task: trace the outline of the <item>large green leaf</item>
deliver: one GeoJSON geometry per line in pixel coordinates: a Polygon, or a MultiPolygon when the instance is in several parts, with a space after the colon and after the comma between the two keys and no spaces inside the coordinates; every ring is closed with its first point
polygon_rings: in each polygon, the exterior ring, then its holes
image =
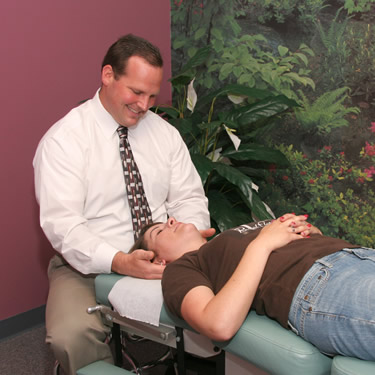
{"type": "Polygon", "coordinates": [[[263,99],[272,95],[269,91],[249,87],[244,85],[236,84],[229,84],[207,95],[200,98],[198,102],[196,107],[201,108],[212,102],[212,100],[216,97],[226,96],[230,94],[233,95],[241,95],[257,99],[263,99]]]}
{"type": "Polygon", "coordinates": [[[251,208],[253,221],[257,221],[261,220],[270,219],[272,218],[272,215],[267,211],[266,207],[263,202],[257,194],[254,194],[253,197],[252,206],[251,208]]]}
{"type": "Polygon", "coordinates": [[[281,167],[285,167],[289,166],[289,162],[287,158],[280,151],[276,150],[257,144],[251,143],[253,144],[241,144],[237,151],[236,151],[234,147],[231,147],[226,150],[222,152],[222,156],[237,160],[243,160],[264,161],[270,163],[274,163],[281,167]]]}
{"type": "Polygon", "coordinates": [[[212,121],[209,123],[202,123],[197,125],[199,128],[200,129],[204,131],[207,130],[209,130],[209,133],[212,133],[216,131],[222,124],[222,122],[220,121],[212,121]]]}
{"type": "Polygon", "coordinates": [[[263,99],[258,102],[237,108],[227,113],[223,118],[224,121],[227,120],[233,123],[238,123],[238,125],[247,125],[262,119],[269,118],[276,115],[281,113],[290,108],[299,105],[294,101],[290,99],[289,100],[286,96],[281,95],[277,96],[273,96],[263,99]]]}
{"type": "Polygon", "coordinates": [[[172,107],[160,106],[155,106],[151,108],[151,110],[158,114],[162,114],[165,113],[172,118],[178,118],[179,114],[179,112],[176,108],[172,107]]]}
{"type": "Polygon", "coordinates": [[[253,216],[256,220],[260,220],[270,218],[270,215],[267,211],[265,206],[262,201],[252,187],[253,185],[251,178],[244,174],[239,170],[229,165],[217,162],[219,163],[215,163],[215,169],[221,176],[234,185],[238,188],[240,192],[244,202],[248,207],[251,211],[253,216]]]}
{"type": "Polygon", "coordinates": [[[237,187],[238,187],[244,197],[247,204],[250,209],[252,205],[253,196],[254,192],[252,188],[253,183],[251,178],[241,172],[237,169],[229,165],[218,162],[215,165],[215,169],[218,173],[218,174],[237,187]]]}
{"type": "Polygon", "coordinates": [[[177,119],[170,119],[169,121],[180,133],[183,138],[186,134],[191,134],[196,135],[199,131],[199,129],[194,125],[190,119],[179,118],[177,119]]]}
{"type": "Polygon", "coordinates": [[[175,76],[170,79],[172,85],[176,85],[181,84],[182,81],[186,82],[186,81],[190,82],[194,77],[195,73],[194,68],[195,68],[201,65],[206,61],[209,56],[211,52],[211,48],[207,45],[206,47],[200,48],[196,53],[181,69],[178,75],[175,76]]]}
{"type": "Polygon", "coordinates": [[[216,163],[213,162],[207,158],[207,157],[200,154],[191,154],[191,158],[199,174],[202,181],[202,183],[204,186],[207,180],[207,179],[211,172],[215,167],[216,163]]]}
{"type": "Polygon", "coordinates": [[[251,166],[253,167],[246,165],[247,166],[240,165],[242,166],[237,166],[237,170],[238,169],[243,173],[251,177],[251,178],[264,181],[266,177],[267,174],[268,176],[268,170],[267,170],[263,168],[256,168],[256,165],[251,166]]]}
{"type": "Polygon", "coordinates": [[[247,214],[241,210],[239,206],[233,206],[231,202],[227,198],[225,194],[217,190],[211,190],[207,193],[207,197],[209,201],[209,208],[211,219],[214,221],[221,232],[225,230],[229,229],[248,222],[252,221],[250,212],[247,214]]]}
{"type": "Polygon", "coordinates": [[[178,88],[182,86],[186,86],[191,82],[195,75],[195,72],[192,71],[190,74],[179,75],[174,78],[171,78],[170,80],[174,88],[178,88]]]}

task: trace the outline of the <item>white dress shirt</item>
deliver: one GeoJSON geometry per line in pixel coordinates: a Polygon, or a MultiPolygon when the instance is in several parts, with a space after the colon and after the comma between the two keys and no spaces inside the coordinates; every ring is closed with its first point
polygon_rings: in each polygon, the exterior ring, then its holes
{"type": "MultiPolygon", "coordinates": [[[[50,128],[39,143],[33,163],[35,171],[35,187],[37,200],[40,206],[40,222],[42,229],[54,248],[60,252],[69,264],[82,273],[109,273],[114,255],[119,251],[127,252],[134,242],[130,209],[128,203],[119,149],[119,138],[116,130],[118,125],[101,104],[98,91],[94,98],[75,108],[50,128]]],[[[200,178],[191,161],[188,150],[177,130],[153,112],[149,111],[136,126],[129,128],[128,138],[143,181],[146,194],[152,214],[153,221],[166,221],[167,215],[173,216],[180,221],[194,223],[200,230],[210,226],[207,204],[200,178]]]]}

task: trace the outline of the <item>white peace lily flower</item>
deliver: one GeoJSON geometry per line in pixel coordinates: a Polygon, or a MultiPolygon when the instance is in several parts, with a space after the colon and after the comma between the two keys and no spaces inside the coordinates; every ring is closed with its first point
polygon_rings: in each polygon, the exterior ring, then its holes
{"type": "Polygon", "coordinates": [[[197,102],[197,95],[194,89],[193,85],[195,78],[189,83],[188,87],[187,100],[187,107],[192,113],[194,110],[195,106],[197,102]]]}
{"type": "Polygon", "coordinates": [[[208,158],[213,161],[215,162],[221,158],[221,154],[222,148],[219,148],[215,150],[215,151],[208,154],[207,157],[208,158]]]}
{"type": "Polygon", "coordinates": [[[223,124],[225,129],[233,144],[236,150],[237,151],[240,145],[241,141],[239,137],[233,134],[235,131],[236,133],[236,129],[232,129],[228,128],[225,124],[223,124]]]}
{"type": "Polygon", "coordinates": [[[251,184],[251,188],[257,192],[258,192],[259,188],[257,185],[252,182],[251,184]]]}
{"type": "Polygon", "coordinates": [[[235,104],[240,104],[244,102],[246,100],[247,96],[239,95],[235,95],[229,94],[228,97],[229,100],[235,104]]]}

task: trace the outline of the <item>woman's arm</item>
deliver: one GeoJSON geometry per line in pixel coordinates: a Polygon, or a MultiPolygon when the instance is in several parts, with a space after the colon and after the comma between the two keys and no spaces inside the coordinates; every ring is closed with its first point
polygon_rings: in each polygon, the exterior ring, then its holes
{"type": "Polygon", "coordinates": [[[234,273],[217,295],[213,294],[212,290],[204,286],[195,287],[187,293],[182,302],[181,311],[183,317],[193,328],[214,340],[223,341],[230,339],[237,332],[247,315],[255,295],[269,256],[272,251],[285,245],[292,241],[304,238],[300,233],[310,230],[304,216],[293,216],[282,221],[278,219],[262,229],[257,237],[247,247],[234,273]]]}

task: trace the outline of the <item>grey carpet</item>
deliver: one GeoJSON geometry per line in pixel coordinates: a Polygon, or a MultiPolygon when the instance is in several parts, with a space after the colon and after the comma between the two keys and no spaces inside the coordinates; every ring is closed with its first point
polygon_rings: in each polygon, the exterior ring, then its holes
{"type": "Polygon", "coordinates": [[[45,336],[45,327],[42,325],[26,331],[14,336],[1,341],[0,344],[0,375],[52,375],[54,360],[53,356],[49,349],[44,342],[45,336]]]}
{"type": "MultiPolygon", "coordinates": [[[[45,326],[41,325],[8,338],[0,341],[0,375],[52,375],[55,360],[53,355],[49,348],[45,343],[45,326]]],[[[134,343],[128,342],[128,350],[140,363],[144,364],[150,360],[154,360],[160,357],[165,351],[165,347],[155,343],[146,341],[142,343],[134,343]]],[[[159,375],[170,374],[165,365],[160,365],[144,371],[145,375],[159,375]]],[[[125,361],[124,366],[126,368],[131,369],[125,361]]],[[[194,372],[187,371],[187,374],[194,375],[194,372]]]]}

